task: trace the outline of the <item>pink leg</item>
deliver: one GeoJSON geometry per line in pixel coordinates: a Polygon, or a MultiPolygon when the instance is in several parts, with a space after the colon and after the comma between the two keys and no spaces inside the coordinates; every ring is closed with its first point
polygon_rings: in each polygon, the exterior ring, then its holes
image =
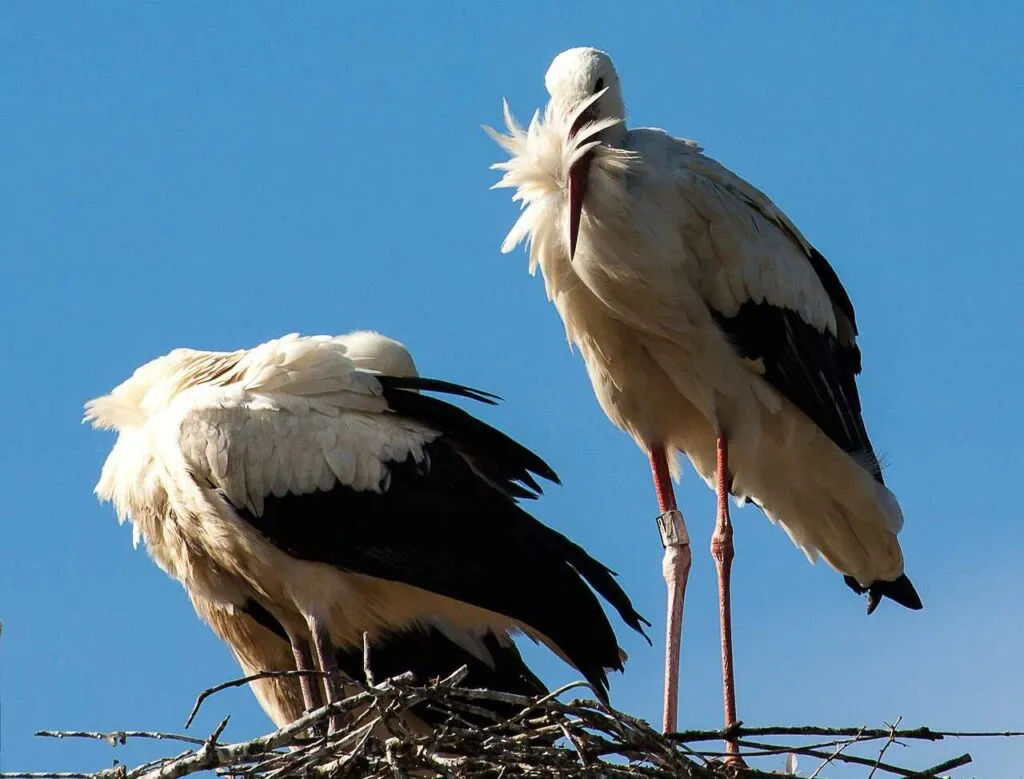
{"type": "Polygon", "coordinates": [[[664,690],[663,726],[664,732],[673,732],[677,730],[680,649],[685,591],[692,558],[688,535],[683,515],[677,508],[664,446],[658,445],[651,448],[649,453],[653,477],[659,505],[658,525],[665,551],[662,565],[668,593],[664,690]]]}
{"type": "MultiPolygon", "coordinates": [[[[731,624],[731,602],[730,585],[731,567],[734,556],[733,533],[728,504],[731,482],[728,465],[728,443],[725,434],[719,434],[717,441],[716,476],[717,486],[717,515],[716,526],[711,542],[711,552],[716,564],[718,578],[719,594],[725,726],[728,727],[737,721],[735,695],[731,624]]],[[[742,763],[737,743],[734,739],[726,742],[727,763],[742,763]]]]}
{"type": "MultiPolygon", "coordinates": [[[[310,675],[299,676],[299,682],[306,714],[323,706],[320,681],[316,676],[310,675]]],[[[290,636],[290,642],[296,667],[300,671],[317,671],[313,663],[308,642],[304,639],[294,636],[290,636]]],[[[312,728],[314,736],[321,736],[323,729],[319,725],[312,728]]]]}
{"type": "MultiPolygon", "coordinates": [[[[299,677],[299,681],[307,713],[321,707],[323,703],[318,680],[314,675],[304,675],[299,677]]],[[[316,670],[309,653],[309,646],[304,641],[300,643],[293,643],[292,647],[297,671],[312,671],[316,670]]]]}
{"type": "MultiPolygon", "coordinates": [[[[327,705],[343,699],[343,690],[340,678],[340,670],[336,661],[335,650],[326,626],[323,621],[310,615],[307,619],[311,634],[314,649],[321,671],[325,672],[324,683],[327,705]]],[[[329,719],[328,734],[332,734],[343,728],[343,717],[340,713],[331,715],[329,719]]]]}

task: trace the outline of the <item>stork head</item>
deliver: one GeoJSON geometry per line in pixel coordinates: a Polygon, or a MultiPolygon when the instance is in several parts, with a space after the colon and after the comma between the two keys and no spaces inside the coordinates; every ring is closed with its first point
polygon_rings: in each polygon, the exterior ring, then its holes
{"type": "Polygon", "coordinates": [[[397,341],[374,331],[356,331],[337,338],[346,345],[346,356],[354,362],[358,367],[387,375],[402,377],[415,377],[419,375],[413,357],[404,345],[397,341]]]}
{"type": "MultiPolygon", "coordinates": [[[[590,47],[578,47],[561,52],[551,63],[545,77],[545,84],[550,96],[550,107],[564,120],[568,130],[567,142],[572,142],[584,127],[605,120],[612,120],[612,124],[597,132],[586,134],[580,141],[582,146],[598,142],[616,145],[621,142],[624,131],[625,110],[619,77],[610,57],[604,52],[590,47]]],[[[574,257],[582,212],[593,154],[590,150],[574,156],[568,172],[570,261],[574,257]]]]}

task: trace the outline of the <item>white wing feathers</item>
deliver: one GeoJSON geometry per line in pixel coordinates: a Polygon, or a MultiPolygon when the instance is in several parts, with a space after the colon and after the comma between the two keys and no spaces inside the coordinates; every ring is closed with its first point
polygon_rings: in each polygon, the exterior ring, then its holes
{"type": "MultiPolygon", "coordinates": [[[[260,514],[266,495],[302,494],[329,489],[338,481],[360,491],[386,488],[388,460],[422,459],[422,446],[437,436],[432,430],[389,414],[375,373],[357,368],[346,355],[346,347],[341,337],[288,335],[241,353],[222,354],[180,349],[154,363],[152,369],[138,373],[107,397],[138,398],[145,420],[141,427],[122,432],[108,465],[111,471],[141,463],[140,446],[168,468],[182,468],[201,486],[221,490],[233,504],[260,514]],[[207,365],[197,381],[195,364],[207,365]],[[168,397],[158,405],[147,399],[168,397]],[[220,358],[219,370],[208,367],[220,358]]],[[[109,402],[102,398],[91,405],[90,418],[100,425],[109,402]]],[[[112,486],[102,486],[101,494],[113,493],[112,486]]]]}
{"type": "Polygon", "coordinates": [[[677,192],[689,207],[681,212],[691,216],[690,223],[679,225],[701,266],[699,292],[711,307],[724,316],[734,316],[743,302],[767,303],[794,311],[820,331],[837,332],[836,316],[830,298],[809,260],[810,246],[800,232],[766,195],[714,160],[694,150],[689,143],[658,133],[675,146],[677,192]]]}
{"type": "Polygon", "coordinates": [[[328,490],[338,482],[359,490],[379,491],[386,487],[387,461],[402,462],[410,455],[419,463],[423,445],[436,435],[390,416],[334,408],[335,413],[327,416],[309,407],[305,413],[295,413],[296,399],[292,395],[287,405],[276,404],[269,398],[237,405],[233,403],[190,408],[179,418],[177,445],[195,479],[222,490],[233,505],[246,507],[257,515],[261,514],[265,495],[305,494],[318,490],[328,490]]]}
{"type": "Polygon", "coordinates": [[[347,349],[340,337],[322,336],[301,337],[295,333],[282,338],[267,342],[250,350],[239,363],[240,378],[239,383],[246,391],[256,394],[293,396],[306,400],[319,411],[330,414],[332,407],[381,411],[385,407],[380,395],[380,387],[371,373],[357,368],[347,355],[347,349]]]}

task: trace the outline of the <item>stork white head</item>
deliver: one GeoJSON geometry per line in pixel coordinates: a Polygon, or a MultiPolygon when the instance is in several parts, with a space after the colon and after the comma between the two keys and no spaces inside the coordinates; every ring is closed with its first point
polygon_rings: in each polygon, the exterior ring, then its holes
{"type": "Polygon", "coordinates": [[[572,115],[583,103],[604,90],[604,94],[585,111],[586,119],[578,119],[573,134],[586,122],[606,118],[625,118],[625,109],[622,97],[620,79],[612,61],[607,53],[590,47],[579,47],[566,50],[555,57],[545,74],[545,86],[556,109],[566,117],[572,115]]]}
{"type": "Polygon", "coordinates": [[[337,339],[346,344],[346,355],[359,367],[394,376],[405,377],[415,377],[419,375],[413,357],[402,343],[374,331],[354,331],[337,339]]]}
{"type": "MultiPolygon", "coordinates": [[[[554,58],[545,76],[545,85],[549,93],[551,108],[569,123],[567,142],[571,141],[585,125],[607,119],[622,120],[594,136],[588,137],[588,141],[599,140],[610,145],[619,145],[625,130],[625,110],[619,76],[609,55],[602,51],[587,47],[568,49],[554,58]]],[[[577,158],[568,171],[570,259],[574,256],[592,156],[589,152],[577,158]]]]}

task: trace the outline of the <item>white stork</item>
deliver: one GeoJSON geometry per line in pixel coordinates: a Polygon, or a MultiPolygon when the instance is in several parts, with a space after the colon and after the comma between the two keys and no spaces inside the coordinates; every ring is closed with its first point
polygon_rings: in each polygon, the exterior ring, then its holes
{"type": "MultiPolygon", "coordinates": [[[[447,382],[418,377],[405,347],[375,334],[359,333],[341,337],[290,335],[250,349],[224,353],[178,349],[143,366],[108,395],[88,402],[86,418],[97,427],[117,429],[118,437],[95,490],[101,499],[113,501],[121,521],[129,517],[156,562],[198,599],[231,614],[237,612],[288,638],[296,669],[328,672],[324,686],[328,704],[341,696],[338,658],[361,647],[363,631],[374,639],[416,630],[440,634],[492,668],[517,631],[545,644],[583,673],[601,697],[607,696],[607,669],[621,670],[623,657],[609,623],[588,583],[616,608],[626,623],[642,632],[642,620],[607,568],[520,508],[514,498],[535,498],[541,490],[532,475],[558,481],[550,467],[526,448],[457,407],[417,391],[426,390],[492,403],[494,396],[447,382]]],[[[307,711],[320,705],[319,686],[305,676],[299,685],[307,711]]]]}
{"type": "MultiPolygon", "coordinates": [[[[466,666],[468,673],[463,683],[469,687],[489,689],[529,696],[544,695],[548,690],[525,664],[514,642],[490,630],[481,637],[489,656],[482,658],[476,648],[481,638],[475,631],[458,631],[454,641],[434,626],[424,625],[410,629],[376,634],[373,639],[370,665],[377,679],[386,678],[410,671],[419,682],[446,676],[461,666],[466,666]]],[[[262,672],[295,670],[295,662],[286,631],[271,614],[253,600],[239,608],[224,605],[190,592],[189,596],[197,613],[230,648],[246,675],[257,675],[262,672]]],[[[344,337],[347,357],[360,368],[398,377],[419,376],[411,354],[398,342],[372,332],[357,332],[344,337]]],[[[299,680],[293,677],[269,677],[255,680],[249,684],[261,707],[278,727],[286,725],[304,715],[305,705],[299,680]]],[[[351,679],[362,679],[364,655],[358,647],[337,649],[335,659],[343,675],[351,679]]],[[[429,708],[415,706],[411,716],[406,716],[406,724],[419,729],[439,724],[429,708]]],[[[493,709],[496,714],[509,716],[515,712],[498,703],[478,702],[483,709],[493,709]]]]}
{"type": "Polygon", "coordinates": [[[727,494],[752,501],[784,529],[812,562],[822,556],[857,593],[867,592],[869,614],[884,595],[913,610],[922,606],[907,576],[897,535],[904,520],[895,497],[884,485],[880,467],[865,430],[855,379],[862,368],[853,307],[834,270],[767,196],[702,153],[699,145],[655,129],[627,129],[619,77],[608,54],[591,48],[573,48],[557,56],[544,77],[550,99],[543,116],[536,114],[526,131],[518,126],[505,105],[507,136],[489,131],[512,158],[493,167],[505,172],[497,187],[513,187],[524,211],[501,247],[507,253],[524,240],[529,243],[531,272],[541,268],[547,292],[563,319],[569,340],[580,348],[598,400],[607,415],[649,454],[660,507],[669,598],[664,729],[676,729],[679,636],[690,555],[688,533],[676,507],[668,463],[678,477],[674,451],[683,451],[718,496],[718,516],[711,544],[719,579],[726,725],[736,722],[730,623],[729,575],[733,549],[727,494]]]}

